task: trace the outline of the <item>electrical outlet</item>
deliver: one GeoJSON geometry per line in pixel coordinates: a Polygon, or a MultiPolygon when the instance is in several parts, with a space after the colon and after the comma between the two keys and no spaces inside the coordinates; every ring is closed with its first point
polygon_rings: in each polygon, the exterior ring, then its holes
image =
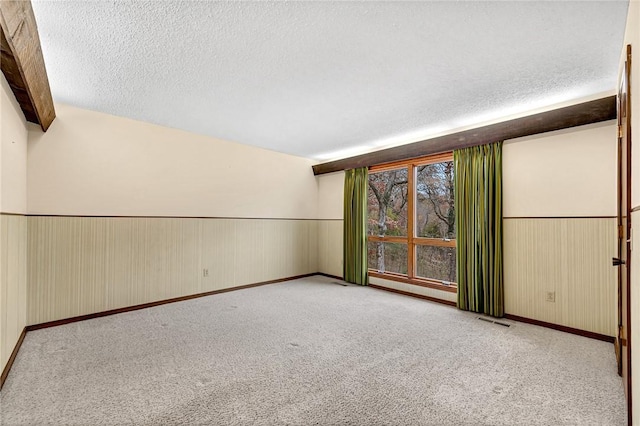
{"type": "Polygon", "coordinates": [[[548,302],[555,302],[555,292],[546,292],[546,296],[545,300],[548,302]]]}
{"type": "Polygon", "coordinates": [[[209,276],[209,272],[208,269],[203,269],[203,277],[207,277],[209,276]]]}

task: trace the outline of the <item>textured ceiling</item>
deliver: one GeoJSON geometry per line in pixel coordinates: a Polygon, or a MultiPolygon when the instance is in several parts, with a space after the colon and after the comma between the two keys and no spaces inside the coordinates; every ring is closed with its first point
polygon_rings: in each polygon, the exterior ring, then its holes
{"type": "Polygon", "coordinates": [[[401,142],[412,142],[438,132],[563,101],[614,91],[628,3],[624,2],[340,2],[48,1],[33,0],[54,101],[302,156],[322,159],[401,142]]]}

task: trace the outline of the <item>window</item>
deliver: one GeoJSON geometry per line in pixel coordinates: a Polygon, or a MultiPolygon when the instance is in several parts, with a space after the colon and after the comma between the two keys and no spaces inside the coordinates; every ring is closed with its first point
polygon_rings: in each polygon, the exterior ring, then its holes
{"type": "Polygon", "coordinates": [[[431,287],[456,291],[456,256],[453,165],[452,154],[450,153],[371,167],[369,174],[368,207],[368,259],[370,275],[431,287]]]}

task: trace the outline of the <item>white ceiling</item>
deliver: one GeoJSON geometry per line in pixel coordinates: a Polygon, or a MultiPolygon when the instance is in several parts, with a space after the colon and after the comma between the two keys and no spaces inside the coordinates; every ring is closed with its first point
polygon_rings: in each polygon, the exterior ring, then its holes
{"type": "Polygon", "coordinates": [[[568,100],[614,91],[628,5],[627,1],[551,2],[341,2],[87,1],[32,0],[54,101],[310,158],[328,159],[392,144],[412,142],[443,131],[568,100]]]}

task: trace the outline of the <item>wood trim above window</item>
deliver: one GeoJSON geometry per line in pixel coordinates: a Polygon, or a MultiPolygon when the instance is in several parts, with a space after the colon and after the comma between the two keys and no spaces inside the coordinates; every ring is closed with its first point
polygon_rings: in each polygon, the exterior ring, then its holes
{"type": "Polygon", "coordinates": [[[370,166],[369,171],[374,173],[379,172],[403,168],[407,168],[409,165],[418,166],[443,162],[448,161],[453,161],[453,152],[447,152],[428,156],[419,157],[407,160],[403,160],[370,166]]]}

